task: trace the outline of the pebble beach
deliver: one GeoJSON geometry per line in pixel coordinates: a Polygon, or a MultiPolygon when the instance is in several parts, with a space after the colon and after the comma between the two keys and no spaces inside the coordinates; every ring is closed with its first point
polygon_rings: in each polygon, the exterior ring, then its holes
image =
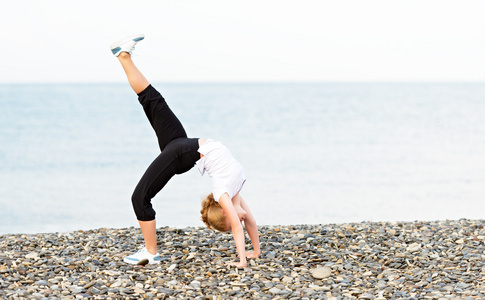
{"type": "Polygon", "coordinates": [[[122,260],[142,245],[143,239],[139,228],[103,229],[57,233],[0,235],[0,298],[7,299],[309,299],[485,299],[485,220],[467,220],[463,219],[431,222],[373,222],[313,225],[259,226],[262,254],[258,259],[250,259],[246,268],[227,267],[226,262],[235,260],[237,253],[230,233],[217,233],[202,227],[175,228],[161,227],[157,231],[162,262],[156,265],[137,266],[125,264],[122,260]]]}

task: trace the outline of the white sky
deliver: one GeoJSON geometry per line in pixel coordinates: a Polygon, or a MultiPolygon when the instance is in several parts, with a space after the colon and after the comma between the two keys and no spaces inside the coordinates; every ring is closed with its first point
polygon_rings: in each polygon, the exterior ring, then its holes
{"type": "Polygon", "coordinates": [[[110,53],[109,46],[112,42],[132,33],[144,32],[147,38],[136,47],[136,62],[150,81],[180,82],[273,81],[485,81],[485,1],[429,0],[384,1],[362,0],[316,1],[254,0],[238,1],[220,0],[98,1],[24,1],[20,0],[4,3],[0,12],[1,44],[0,83],[61,82],[117,82],[125,79],[120,67],[110,53]]]}

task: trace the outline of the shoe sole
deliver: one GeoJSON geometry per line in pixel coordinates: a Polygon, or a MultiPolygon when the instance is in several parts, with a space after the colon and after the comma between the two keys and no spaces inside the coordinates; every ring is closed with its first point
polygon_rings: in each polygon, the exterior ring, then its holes
{"type": "Polygon", "coordinates": [[[159,258],[158,260],[154,259],[153,262],[151,262],[147,259],[146,258],[144,259],[139,260],[141,261],[128,260],[126,259],[122,260],[126,263],[134,265],[140,265],[144,266],[148,264],[159,264],[160,262],[159,258]]]}
{"type": "Polygon", "coordinates": [[[137,42],[143,40],[145,36],[143,35],[145,34],[134,34],[136,35],[131,35],[120,40],[111,44],[110,47],[111,51],[112,50],[120,46],[121,45],[130,41],[135,41],[137,42]]]}

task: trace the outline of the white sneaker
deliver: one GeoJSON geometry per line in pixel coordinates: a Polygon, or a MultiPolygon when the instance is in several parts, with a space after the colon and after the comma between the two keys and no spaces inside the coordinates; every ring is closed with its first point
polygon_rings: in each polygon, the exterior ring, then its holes
{"type": "Polygon", "coordinates": [[[144,248],[129,256],[127,256],[122,260],[125,262],[131,264],[143,265],[160,263],[161,259],[159,255],[159,253],[154,254],[154,255],[148,252],[146,248],[144,246],[144,248]]]}
{"type": "Polygon", "coordinates": [[[122,52],[128,52],[130,55],[134,49],[135,45],[140,41],[144,39],[144,34],[135,34],[137,35],[133,35],[129,36],[110,45],[110,48],[112,52],[115,56],[120,56],[118,55],[122,52]]]}

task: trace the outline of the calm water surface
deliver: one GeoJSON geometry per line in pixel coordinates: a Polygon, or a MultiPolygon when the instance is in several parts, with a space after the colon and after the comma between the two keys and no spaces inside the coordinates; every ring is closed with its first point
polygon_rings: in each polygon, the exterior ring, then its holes
{"type": "MultiPolygon", "coordinates": [[[[481,219],[485,210],[485,121],[485,83],[409,84],[293,83],[289,84],[155,84],[183,123],[189,136],[216,139],[227,145],[244,167],[248,180],[242,192],[259,224],[288,224],[375,221],[405,221],[468,218],[481,219]]],[[[0,233],[64,231],[104,227],[125,227],[137,225],[130,201],[132,191],[146,168],[159,153],[156,138],[135,95],[126,84],[0,85],[0,233]]],[[[159,226],[202,226],[199,216],[201,198],[210,191],[210,180],[195,169],[174,178],[153,200],[159,226]]]]}

